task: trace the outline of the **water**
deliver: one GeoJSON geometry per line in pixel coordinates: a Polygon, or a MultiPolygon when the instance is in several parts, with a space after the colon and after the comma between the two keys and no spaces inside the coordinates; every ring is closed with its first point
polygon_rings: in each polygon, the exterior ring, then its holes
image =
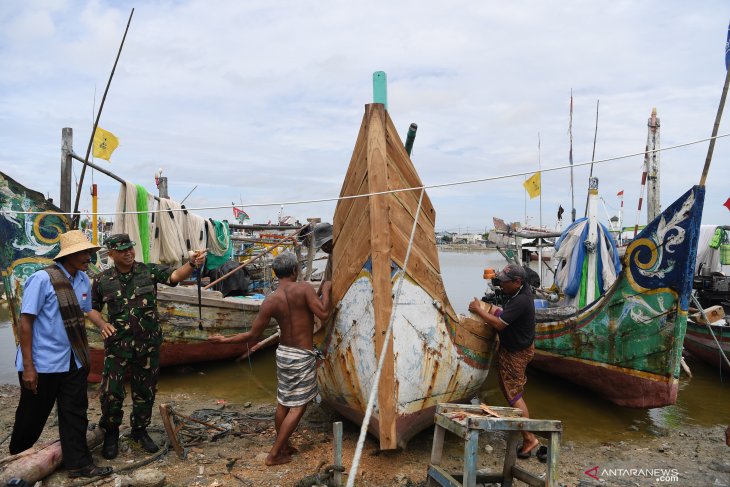
{"type": "MultiPolygon", "coordinates": [[[[677,405],[649,410],[622,408],[597,397],[594,393],[538,371],[529,370],[525,398],[533,417],[560,419],[563,423],[565,439],[574,441],[589,440],[609,441],[628,440],[652,434],[679,424],[715,425],[727,421],[727,399],[730,395],[730,376],[697,361],[688,361],[694,375],[691,380],[682,375],[677,405]],[[636,426],[639,431],[628,431],[630,426],[636,426]]],[[[231,402],[275,402],[276,378],[273,349],[256,352],[253,360],[239,363],[231,361],[202,364],[163,370],[160,381],[160,390],[171,393],[190,393],[206,395],[212,400],[225,400],[231,402]]],[[[465,313],[472,298],[482,296],[486,286],[482,274],[485,267],[500,268],[505,264],[503,258],[495,251],[476,252],[440,252],[441,269],[448,296],[457,313],[465,313]]],[[[0,307],[0,383],[17,383],[17,376],[14,370],[15,347],[6,306],[0,307]]],[[[479,395],[485,404],[506,405],[497,385],[496,374],[491,373],[479,395]]]]}

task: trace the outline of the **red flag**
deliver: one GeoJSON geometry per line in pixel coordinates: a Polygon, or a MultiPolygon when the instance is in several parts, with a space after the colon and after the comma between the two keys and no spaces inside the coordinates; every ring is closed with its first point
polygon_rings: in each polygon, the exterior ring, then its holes
{"type": "Polygon", "coordinates": [[[618,192],[617,195],[618,196],[623,196],[624,194],[624,190],[622,190],[618,192]]]}
{"type": "Polygon", "coordinates": [[[729,211],[730,209],[730,198],[727,198],[729,199],[725,202],[723,206],[727,207],[729,211]]]}
{"type": "Polygon", "coordinates": [[[246,220],[250,218],[247,213],[243,210],[233,206],[233,210],[234,218],[241,220],[246,220]]]}

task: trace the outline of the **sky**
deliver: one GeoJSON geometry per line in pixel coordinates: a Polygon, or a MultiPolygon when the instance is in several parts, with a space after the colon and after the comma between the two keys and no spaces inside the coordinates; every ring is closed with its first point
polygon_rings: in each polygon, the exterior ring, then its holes
{"type": "MultiPolygon", "coordinates": [[[[403,140],[411,121],[419,126],[412,159],[424,185],[433,185],[501,176],[495,180],[429,189],[439,231],[482,232],[492,227],[492,217],[555,227],[558,205],[583,217],[590,169],[587,165],[574,168],[572,198],[569,169],[542,172],[542,198],[526,199],[522,176],[503,177],[568,165],[571,91],[573,98],[573,157],[575,164],[643,152],[646,143],[648,118],[655,106],[661,123],[661,147],[669,147],[710,137],[726,73],[724,60],[730,7],[727,1],[625,0],[497,1],[248,1],[148,0],[143,2],[30,0],[0,2],[0,171],[59,202],[61,128],[73,128],[75,153],[84,157],[98,107],[132,8],[133,18],[99,123],[121,140],[109,163],[98,159],[94,162],[155,193],[154,174],[160,167],[168,178],[170,196],[192,208],[239,204],[255,222],[275,221],[280,213],[303,221],[309,216],[331,221],[335,202],[295,204],[300,201],[338,197],[366,105],[372,101],[372,72],[384,70],[388,78],[388,111],[403,140]],[[593,148],[598,103],[595,157],[593,148]]],[[[602,199],[600,219],[619,214],[619,191],[624,190],[624,224],[636,224],[643,160],[640,155],[594,165],[602,199]]],[[[661,152],[661,204],[667,206],[700,180],[709,142],[661,152]]],[[[717,140],[708,179],[703,224],[730,224],[730,213],[723,205],[730,195],[730,137],[717,140]]],[[[100,212],[113,212],[120,184],[97,172],[86,171],[80,210],[91,211],[89,183],[98,184],[100,212]]],[[[204,217],[233,219],[231,208],[194,211],[204,217]]],[[[730,123],[720,124],[719,135],[730,133],[730,123]]],[[[74,162],[76,182],[82,166],[74,162]]],[[[647,221],[645,203],[639,222],[647,221]]]]}

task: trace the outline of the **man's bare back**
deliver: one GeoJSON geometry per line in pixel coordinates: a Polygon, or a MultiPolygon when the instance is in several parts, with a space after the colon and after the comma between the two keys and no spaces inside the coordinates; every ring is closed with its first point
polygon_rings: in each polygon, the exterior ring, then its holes
{"type": "MultiPolygon", "coordinates": [[[[278,288],[274,293],[267,297],[262,306],[261,312],[266,313],[275,318],[280,328],[280,343],[287,346],[309,350],[313,349],[313,337],[314,315],[322,319],[326,319],[329,307],[319,298],[310,284],[302,282],[294,282],[282,280],[278,288]]],[[[330,293],[325,293],[327,302],[330,293]]]]}
{"type": "MultiPolygon", "coordinates": [[[[314,315],[325,321],[329,315],[331,282],[327,281],[322,283],[319,297],[310,284],[297,281],[299,266],[295,256],[287,252],[275,257],[272,268],[279,279],[279,285],[276,291],[266,298],[252,324],[250,331],[229,337],[218,335],[209,337],[210,341],[218,343],[247,343],[258,338],[273,317],[280,326],[280,346],[277,350],[277,371],[291,366],[291,362],[279,364],[279,354],[291,354],[293,348],[310,351],[311,355],[307,357],[307,352],[299,352],[309,364],[310,368],[299,367],[298,373],[280,382],[277,391],[278,402],[275,417],[276,440],[265,460],[266,466],[279,465],[291,461],[291,455],[297,451],[288,440],[304,414],[309,397],[303,403],[286,401],[286,394],[300,385],[293,380],[308,382],[309,391],[316,393],[316,363],[312,360],[314,315]]],[[[294,357],[301,363],[301,357],[294,357]]]]}
{"type": "Polygon", "coordinates": [[[209,341],[220,343],[245,343],[256,340],[261,334],[272,318],[275,318],[280,328],[280,343],[287,346],[309,350],[313,349],[313,315],[325,321],[329,315],[331,282],[327,281],[322,283],[319,297],[310,284],[302,282],[296,282],[296,273],[294,276],[281,278],[278,289],[266,298],[252,324],[250,331],[227,337],[216,335],[209,337],[209,341]]]}

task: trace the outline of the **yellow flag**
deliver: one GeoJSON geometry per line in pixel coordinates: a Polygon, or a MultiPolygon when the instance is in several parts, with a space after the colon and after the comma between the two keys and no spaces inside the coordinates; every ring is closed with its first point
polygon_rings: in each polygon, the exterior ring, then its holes
{"type": "Polygon", "coordinates": [[[93,157],[100,158],[109,161],[113,151],[118,147],[119,142],[116,136],[109,132],[97,126],[93,141],[93,157]]]}
{"type": "Polygon", "coordinates": [[[540,195],[541,187],[541,179],[540,172],[537,172],[523,183],[524,187],[528,193],[531,199],[536,197],[540,195]]]}

